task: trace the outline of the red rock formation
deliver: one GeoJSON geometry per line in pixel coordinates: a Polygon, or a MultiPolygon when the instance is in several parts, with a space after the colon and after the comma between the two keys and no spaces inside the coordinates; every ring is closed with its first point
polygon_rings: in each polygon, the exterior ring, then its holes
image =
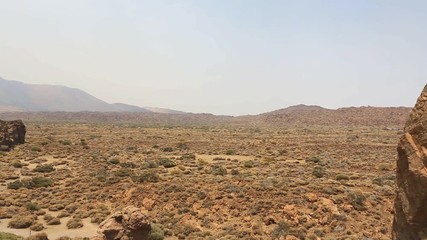
{"type": "Polygon", "coordinates": [[[151,230],[151,226],[149,221],[147,217],[142,213],[140,209],[132,206],[128,206],[121,211],[114,214],[100,224],[99,228],[96,235],[91,240],[148,240],[148,236],[151,230]]]}
{"type": "Polygon", "coordinates": [[[393,229],[393,239],[400,240],[410,240],[427,239],[427,85],[423,91],[410,115],[405,127],[405,133],[401,138],[397,149],[398,153],[397,168],[397,195],[395,199],[393,229]]]}

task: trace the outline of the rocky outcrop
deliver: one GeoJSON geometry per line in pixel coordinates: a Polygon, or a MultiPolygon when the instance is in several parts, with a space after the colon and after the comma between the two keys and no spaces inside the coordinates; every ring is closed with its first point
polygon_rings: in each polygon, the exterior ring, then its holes
{"type": "Polygon", "coordinates": [[[24,124],[21,120],[9,121],[1,121],[0,119],[0,150],[6,151],[18,144],[22,144],[26,142],[25,141],[26,128],[24,124]]]}
{"type": "Polygon", "coordinates": [[[397,168],[397,190],[394,208],[393,235],[393,239],[398,240],[409,240],[427,239],[427,85],[423,91],[410,115],[405,127],[404,135],[401,138],[397,149],[398,153],[397,168]]]}
{"type": "Polygon", "coordinates": [[[132,206],[128,206],[121,211],[114,214],[100,224],[99,228],[96,235],[91,240],[148,240],[148,237],[151,230],[151,226],[147,216],[142,213],[140,209],[132,206]]]}

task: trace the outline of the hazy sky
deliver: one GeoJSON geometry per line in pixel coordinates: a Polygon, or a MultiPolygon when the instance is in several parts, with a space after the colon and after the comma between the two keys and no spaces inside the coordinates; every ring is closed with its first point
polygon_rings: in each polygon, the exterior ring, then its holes
{"type": "Polygon", "coordinates": [[[121,102],[143,106],[162,107],[193,112],[209,112],[217,114],[254,114],[273,110],[301,103],[319,105],[330,108],[367,105],[376,106],[413,106],[427,79],[427,1],[389,0],[256,0],[172,0],[168,1],[116,0],[36,0],[0,0],[0,74],[3,78],[31,83],[56,84],[79,88],[108,102],[121,102]]]}

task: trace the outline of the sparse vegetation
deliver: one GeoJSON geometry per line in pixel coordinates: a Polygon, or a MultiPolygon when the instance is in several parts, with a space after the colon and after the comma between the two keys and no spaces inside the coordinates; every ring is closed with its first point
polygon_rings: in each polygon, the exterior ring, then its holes
{"type": "Polygon", "coordinates": [[[386,239],[390,234],[390,228],[384,228],[391,220],[391,215],[382,214],[392,208],[391,203],[394,197],[394,171],[390,161],[394,156],[389,144],[378,145],[378,139],[391,139],[399,137],[392,131],[382,131],[372,127],[309,126],[272,129],[264,128],[258,132],[245,127],[171,128],[146,127],[142,128],[117,124],[68,123],[58,124],[40,123],[41,130],[29,124],[31,145],[19,147],[1,157],[0,166],[0,179],[4,185],[4,194],[0,196],[0,218],[22,219],[26,215],[31,216],[31,223],[11,222],[33,231],[54,228],[80,228],[85,231],[82,219],[89,219],[92,223],[99,224],[111,213],[129,204],[133,204],[151,213],[155,218],[150,235],[151,240],[172,238],[191,239],[279,239],[293,236],[300,239],[361,239],[364,235],[371,239],[386,239]],[[358,141],[347,142],[349,128],[360,137],[358,141]],[[42,152],[33,152],[30,146],[43,146],[42,152]],[[70,145],[58,143],[58,139],[70,139],[70,145]]]}

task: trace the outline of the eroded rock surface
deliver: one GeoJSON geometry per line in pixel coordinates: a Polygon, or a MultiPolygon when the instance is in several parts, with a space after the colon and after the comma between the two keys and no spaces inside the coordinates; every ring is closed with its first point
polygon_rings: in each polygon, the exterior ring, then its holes
{"type": "Polygon", "coordinates": [[[24,124],[21,120],[9,121],[1,121],[0,119],[0,151],[7,151],[14,146],[18,144],[22,144],[26,142],[25,141],[26,128],[24,124]]]}
{"type": "Polygon", "coordinates": [[[405,127],[405,133],[401,138],[398,146],[397,175],[397,194],[394,207],[393,235],[393,239],[400,240],[410,240],[427,239],[427,85],[423,91],[410,115],[405,127]]]}
{"type": "Polygon", "coordinates": [[[148,217],[143,214],[140,209],[133,206],[128,206],[121,211],[114,214],[100,224],[99,228],[96,235],[91,240],[148,240],[148,236],[151,230],[151,226],[148,217]]]}

